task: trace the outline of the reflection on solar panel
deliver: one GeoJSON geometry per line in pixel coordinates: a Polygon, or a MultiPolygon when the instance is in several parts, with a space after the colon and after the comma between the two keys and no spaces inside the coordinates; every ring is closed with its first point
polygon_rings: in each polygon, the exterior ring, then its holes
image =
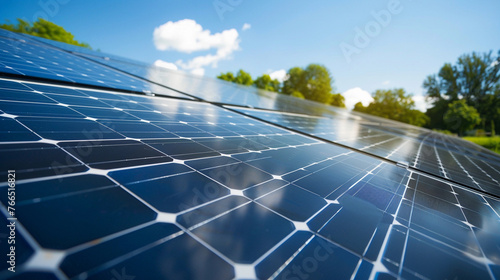
{"type": "MultiPolygon", "coordinates": [[[[150,67],[83,49],[2,31],[0,35],[0,124],[0,217],[6,225],[15,224],[15,272],[11,272],[12,263],[0,261],[0,279],[395,279],[500,279],[500,159],[497,155],[458,139],[411,126],[280,95],[236,86],[223,82],[150,67]],[[9,208],[9,174],[15,174],[15,210],[9,208]]],[[[0,248],[3,260],[10,252],[9,226],[0,228],[0,248]]]]}
{"type": "Polygon", "coordinates": [[[146,93],[156,92],[163,95],[190,98],[187,96],[176,92],[133,77],[125,74],[110,70],[89,61],[53,48],[46,48],[36,44],[22,40],[17,40],[0,36],[0,43],[2,46],[2,51],[0,54],[0,66],[2,72],[28,77],[44,78],[53,79],[70,83],[81,83],[90,85],[106,87],[132,91],[138,91],[146,93]]]}

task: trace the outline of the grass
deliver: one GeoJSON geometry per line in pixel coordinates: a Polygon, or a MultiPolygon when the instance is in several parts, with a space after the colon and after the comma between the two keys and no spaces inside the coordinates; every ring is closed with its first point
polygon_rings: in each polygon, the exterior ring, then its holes
{"type": "Polygon", "coordinates": [[[493,151],[500,154],[500,136],[496,136],[498,137],[463,137],[463,139],[477,144],[483,147],[493,151]]]}

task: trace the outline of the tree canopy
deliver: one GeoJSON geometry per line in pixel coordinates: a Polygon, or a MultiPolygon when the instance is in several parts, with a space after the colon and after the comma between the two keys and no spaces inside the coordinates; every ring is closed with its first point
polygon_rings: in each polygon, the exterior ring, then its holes
{"type": "Polygon", "coordinates": [[[238,84],[249,86],[253,84],[253,80],[250,74],[240,69],[237,74],[235,78],[234,82],[238,84]]]}
{"type": "Polygon", "coordinates": [[[296,67],[289,69],[286,80],[282,83],[275,79],[272,79],[269,74],[264,74],[253,80],[250,74],[240,69],[236,76],[232,72],[222,73],[216,78],[244,85],[252,85],[258,88],[288,95],[303,99],[311,100],[322,103],[345,108],[345,98],[339,93],[332,93],[332,78],[330,73],[325,66],[317,64],[309,64],[306,68],[296,67]]]}
{"type": "Polygon", "coordinates": [[[83,42],[79,42],[74,39],[74,35],[67,31],[62,27],[56,24],[46,20],[40,17],[36,22],[30,23],[21,19],[17,19],[17,24],[10,24],[8,23],[0,25],[0,28],[15,32],[27,34],[44,38],[65,43],[83,47],[91,49],[91,48],[88,44],[83,42]]]}
{"type": "MultiPolygon", "coordinates": [[[[428,76],[423,83],[427,99],[433,105],[424,113],[416,109],[412,96],[403,89],[376,90],[373,94],[375,100],[366,107],[361,103],[356,104],[354,110],[419,126],[442,130],[446,129],[462,134],[467,130],[479,126],[493,135],[495,127],[500,127],[500,51],[496,56],[491,52],[482,54],[476,53],[467,54],[460,56],[455,64],[447,63],[443,65],[437,74],[428,76]],[[456,127],[458,118],[463,126],[456,127]],[[463,102],[455,103],[461,99],[463,102]],[[475,117],[475,111],[479,117],[475,117]],[[479,118],[480,123],[476,124],[479,118]]],[[[345,107],[345,100],[343,96],[333,91],[333,80],[327,68],[319,64],[310,64],[306,67],[293,67],[288,70],[286,80],[282,83],[273,79],[266,73],[253,81],[249,73],[241,70],[235,75],[230,72],[221,74],[217,78],[245,85],[251,85],[262,89],[335,106],[345,107]]]]}
{"type": "Polygon", "coordinates": [[[243,85],[249,86],[253,84],[253,80],[250,74],[240,69],[235,77],[232,72],[222,73],[220,75],[216,77],[218,78],[227,81],[232,82],[243,85]]]}
{"type": "Polygon", "coordinates": [[[234,74],[232,72],[228,72],[226,73],[222,73],[218,76],[216,77],[219,79],[224,80],[230,82],[234,82],[235,80],[234,74]]]}
{"type": "Polygon", "coordinates": [[[256,87],[262,89],[275,92],[279,92],[281,88],[281,85],[279,81],[275,79],[271,79],[270,75],[266,74],[263,74],[263,75],[255,79],[254,84],[256,87]]]}
{"type": "Polygon", "coordinates": [[[442,129],[448,128],[449,124],[444,121],[443,115],[450,109],[449,105],[458,100],[463,99],[467,105],[475,108],[479,114],[482,120],[481,125],[483,129],[492,131],[496,125],[500,125],[500,113],[498,109],[500,105],[500,50],[496,57],[492,55],[492,52],[481,54],[476,53],[466,54],[458,58],[456,64],[445,63],[438,73],[428,76],[424,81],[423,86],[426,91],[427,98],[431,101],[433,106],[427,111],[427,115],[431,118],[430,127],[442,129]]]}
{"type": "Polygon", "coordinates": [[[342,107],[340,108],[344,108],[346,107],[345,102],[345,98],[339,93],[335,93],[337,94],[332,94],[330,100],[329,104],[333,106],[342,107]]]}
{"type": "Polygon", "coordinates": [[[418,126],[424,126],[430,119],[422,112],[415,109],[415,105],[410,94],[407,94],[405,90],[401,88],[395,88],[397,89],[385,90],[376,90],[373,97],[374,100],[367,107],[363,106],[361,102],[358,102],[353,109],[355,111],[371,114],[377,116],[399,121],[418,126]]]}
{"type": "Polygon", "coordinates": [[[448,109],[444,115],[444,121],[447,125],[449,130],[453,132],[457,132],[459,135],[463,135],[465,131],[473,129],[477,125],[481,122],[480,115],[474,107],[467,105],[466,99],[464,99],[454,101],[448,105],[448,109]]]}
{"type": "Polygon", "coordinates": [[[332,89],[332,79],[329,71],[324,66],[317,64],[310,64],[304,69],[297,67],[291,68],[288,72],[288,78],[284,83],[282,93],[290,95],[295,91],[299,92],[307,99],[322,103],[329,103],[331,99],[332,89]]]}

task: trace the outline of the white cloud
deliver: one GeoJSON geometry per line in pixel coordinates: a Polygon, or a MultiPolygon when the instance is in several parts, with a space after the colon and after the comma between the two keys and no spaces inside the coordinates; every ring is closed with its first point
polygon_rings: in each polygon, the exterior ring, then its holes
{"type": "Polygon", "coordinates": [[[347,109],[353,109],[355,104],[361,101],[364,106],[368,106],[371,101],[372,103],[373,99],[370,93],[358,87],[347,90],[341,94],[345,97],[345,104],[347,109]]]}
{"type": "Polygon", "coordinates": [[[162,60],[156,60],[154,63],[155,66],[164,68],[174,70],[178,70],[178,68],[174,63],[170,63],[162,60]]]}
{"type": "Polygon", "coordinates": [[[190,73],[196,75],[200,76],[204,76],[205,72],[206,71],[202,68],[197,68],[192,70],[191,69],[190,73]]]}
{"type": "Polygon", "coordinates": [[[201,68],[208,66],[217,67],[217,63],[221,60],[230,58],[232,53],[239,49],[239,35],[237,29],[231,29],[225,30],[219,33],[211,34],[210,30],[204,30],[202,26],[195,21],[190,19],[185,19],[175,22],[170,21],[156,28],[153,33],[153,39],[155,46],[158,50],[173,50],[186,53],[190,53],[198,51],[204,51],[212,49],[216,49],[216,53],[202,56],[198,56],[186,62],[180,60],[176,61],[176,65],[186,70],[196,70],[197,73],[201,73],[201,68]]]}
{"type": "Polygon", "coordinates": [[[203,30],[203,27],[195,21],[190,19],[185,19],[175,22],[170,21],[160,26],[155,28],[153,35],[155,45],[158,50],[174,50],[182,52],[189,53],[196,51],[208,50],[213,48],[220,49],[228,49],[238,44],[237,40],[238,32],[234,29],[225,30],[220,33],[211,34],[210,30],[203,30]]]}
{"type": "Polygon", "coordinates": [[[250,29],[251,29],[251,24],[247,23],[244,23],[243,28],[242,26],[242,31],[244,31],[250,29]]]}
{"type": "Polygon", "coordinates": [[[412,96],[413,101],[414,99],[415,104],[415,108],[423,112],[426,112],[427,108],[431,107],[429,103],[425,101],[425,96],[421,95],[416,95],[412,96]]]}
{"type": "Polygon", "coordinates": [[[383,82],[382,81],[382,85],[388,85],[391,83],[389,82],[391,81],[387,80],[383,82]]]}
{"type": "Polygon", "coordinates": [[[269,74],[271,78],[272,79],[276,79],[280,82],[283,82],[285,79],[287,74],[285,70],[283,69],[269,73],[271,74],[269,74]]]}

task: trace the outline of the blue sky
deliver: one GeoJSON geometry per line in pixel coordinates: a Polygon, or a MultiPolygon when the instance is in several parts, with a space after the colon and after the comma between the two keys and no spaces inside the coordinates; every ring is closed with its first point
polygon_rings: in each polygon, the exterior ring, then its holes
{"type": "Polygon", "coordinates": [[[75,38],[103,51],[150,63],[160,60],[174,64],[180,69],[187,72],[204,72],[205,76],[214,77],[221,72],[236,71],[241,68],[256,76],[311,63],[324,64],[332,73],[336,90],[346,94],[351,103],[358,100],[369,101],[368,94],[377,89],[401,87],[414,94],[421,109],[423,102],[421,84],[427,75],[437,73],[445,62],[455,62],[460,55],[474,51],[485,52],[492,50],[496,53],[500,48],[500,1],[494,0],[467,1],[463,0],[431,1],[427,0],[297,1],[214,0],[204,1],[177,0],[109,1],[46,0],[36,1],[5,1],[1,0],[0,20],[23,18],[31,20],[39,15],[62,26],[74,34],[75,38]],[[153,34],[158,27],[156,42],[153,34]],[[244,24],[251,27],[243,31],[244,24]]]}

